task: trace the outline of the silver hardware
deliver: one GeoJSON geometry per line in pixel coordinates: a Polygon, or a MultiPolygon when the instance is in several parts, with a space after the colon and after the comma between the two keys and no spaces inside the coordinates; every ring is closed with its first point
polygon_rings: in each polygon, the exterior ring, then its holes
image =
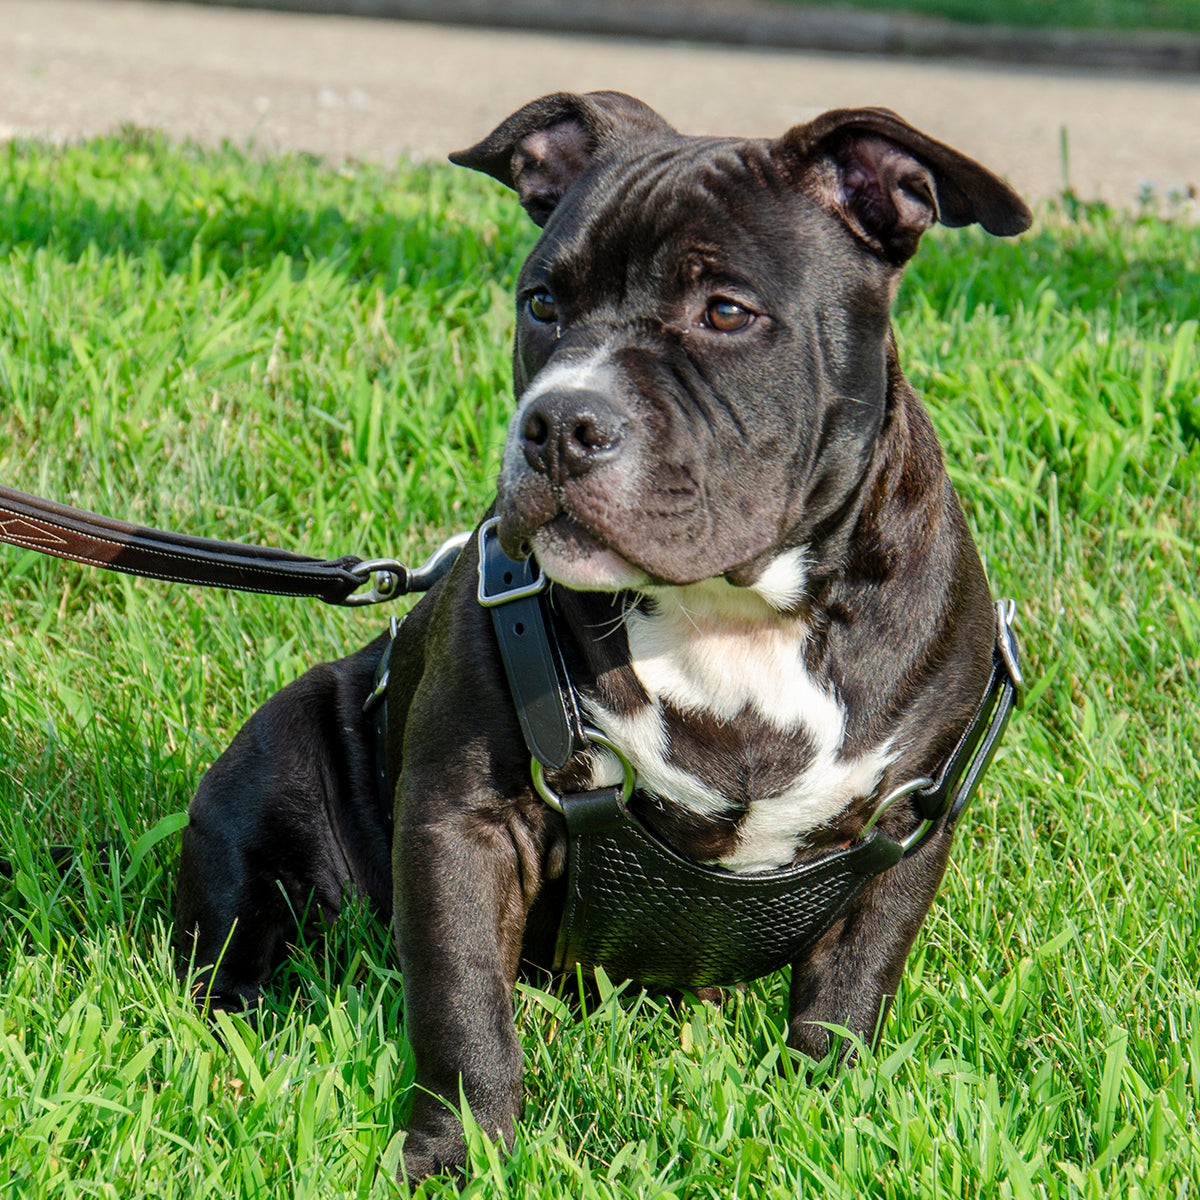
{"type": "Polygon", "coordinates": [[[409,590],[407,586],[408,569],[394,559],[372,559],[361,561],[350,568],[350,572],[364,582],[372,581],[372,589],[363,595],[349,595],[341,602],[347,606],[356,607],[389,601],[409,590]]]}
{"type": "Polygon", "coordinates": [[[377,675],[373,689],[362,705],[362,712],[367,715],[376,707],[386,694],[390,676],[390,652],[404,618],[393,615],[389,619],[389,641],[384,660],[381,659],[382,672],[377,675]]]}
{"type": "Polygon", "coordinates": [[[933,823],[930,819],[923,819],[920,825],[911,833],[898,843],[906,855],[924,836],[933,823]]]}
{"type": "MultiPolygon", "coordinates": [[[[865,839],[885,812],[896,802],[906,796],[933,786],[935,781],[928,777],[920,777],[902,784],[889,793],[870,815],[859,835],[859,841],[865,839]]],[[[911,835],[901,844],[906,849],[926,831],[931,822],[926,820],[917,830],[915,835],[911,835]]]]}
{"type": "Polygon", "coordinates": [[[478,540],[479,553],[477,598],[480,605],[488,608],[538,594],[548,585],[547,579],[539,564],[537,576],[530,584],[519,585],[497,593],[489,593],[486,589],[484,569],[486,540],[489,535],[498,536],[497,529],[499,518],[493,517],[483,523],[479,529],[478,540]]]}
{"type": "Polygon", "coordinates": [[[1019,664],[1012,624],[1016,610],[1015,599],[997,601],[996,608],[998,631],[997,644],[1014,688],[1014,703],[1017,708],[1023,707],[1025,698],[1026,686],[1019,664]]]}
{"type": "Polygon", "coordinates": [[[466,530],[455,534],[444,541],[425,561],[421,566],[409,572],[408,586],[406,590],[410,592],[427,592],[452,566],[461,551],[470,540],[471,531],[466,530]]]}
{"type": "Polygon", "coordinates": [[[448,571],[471,536],[470,531],[462,531],[446,539],[417,569],[410,569],[393,559],[373,559],[361,561],[350,568],[350,572],[364,583],[371,579],[373,585],[369,593],[348,596],[341,602],[346,606],[356,607],[385,602],[410,593],[427,591],[448,571]]]}
{"type": "MultiPolygon", "coordinates": [[[[627,757],[612,741],[593,727],[585,727],[584,733],[588,741],[611,751],[621,763],[623,774],[621,803],[627,803],[634,789],[635,781],[635,772],[627,757]]],[[[563,810],[562,798],[545,782],[543,764],[536,758],[531,758],[531,774],[535,789],[549,807],[561,814],[563,810]]]]}

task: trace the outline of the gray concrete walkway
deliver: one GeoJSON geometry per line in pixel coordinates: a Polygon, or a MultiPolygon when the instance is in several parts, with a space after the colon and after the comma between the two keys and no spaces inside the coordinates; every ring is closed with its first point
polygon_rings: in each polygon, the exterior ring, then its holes
{"type": "Polygon", "coordinates": [[[939,61],[735,49],[447,27],[425,24],[118,0],[0,0],[0,139],[20,134],[66,138],[100,132],[131,122],[211,143],[226,138],[269,151],[287,148],[389,161],[401,154],[438,158],[482,135],[520,103],[548,91],[616,88],[643,97],[685,132],[771,135],[828,107],[881,103],[996,169],[1032,199],[1056,194],[1063,184],[1061,133],[1066,129],[1071,184],[1082,196],[1133,205],[1144,182],[1160,192],[1200,186],[1200,80],[1189,76],[1047,70],[939,61]]]}

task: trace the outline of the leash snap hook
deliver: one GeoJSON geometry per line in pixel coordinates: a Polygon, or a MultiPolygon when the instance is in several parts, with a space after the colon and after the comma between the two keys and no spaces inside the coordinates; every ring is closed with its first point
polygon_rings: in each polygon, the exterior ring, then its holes
{"type": "Polygon", "coordinates": [[[389,601],[410,591],[410,572],[404,565],[393,559],[370,559],[361,561],[350,568],[350,572],[363,583],[372,582],[371,590],[363,594],[352,594],[345,597],[341,603],[349,607],[365,606],[389,601]]]}
{"type": "Polygon", "coordinates": [[[375,559],[363,560],[350,568],[350,573],[365,583],[374,580],[370,591],[364,594],[347,596],[341,604],[353,607],[382,603],[410,593],[428,591],[448,571],[471,536],[470,531],[462,531],[445,540],[426,560],[419,568],[411,569],[393,559],[375,559]]]}

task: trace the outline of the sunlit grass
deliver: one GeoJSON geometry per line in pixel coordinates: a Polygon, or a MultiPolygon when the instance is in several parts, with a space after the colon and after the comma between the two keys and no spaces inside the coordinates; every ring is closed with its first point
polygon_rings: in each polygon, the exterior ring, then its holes
{"type": "MultiPolygon", "coordinates": [[[[1037,230],[1015,244],[941,230],[927,238],[903,288],[897,320],[907,371],[932,411],[997,594],[1015,594],[1033,694],[965,822],[946,882],[916,946],[878,1055],[850,1074],[810,1078],[780,1049],[784,979],[764,979],[719,1008],[663,1003],[604,983],[591,1010],[528,987],[517,997],[530,1103],[511,1159],[472,1132],[472,1196],[1190,1196],[1200,1188],[1200,759],[1200,619],[1195,566],[1200,535],[1200,364],[1196,226],[1077,207],[1040,211],[1037,230]]],[[[22,144],[0,152],[0,477],[9,485],[143,522],[318,553],[420,557],[447,532],[469,525],[488,501],[507,414],[511,278],[534,232],[498,187],[450,169],[345,167],[182,148],[136,133],[61,150],[22,144]]],[[[0,600],[0,846],[18,871],[0,893],[0,1180],[17,1196],[390,1195],[412,1071],[388,934],[359,911],[282,968],[256,1031],[234,1018],[208,1028],[175,980],[169,949],[175,838],[145,834],[184,808],[202,770],[256,705],[311,662],[345,653],[379,632],[385,617],[303,602],[196,590],[99,573],[5,547],[0,600]],[[146,850],[139,863],[92,854],[63,882],[37,852],[49,840],[89,845],[108,838],[146,850]]]]}

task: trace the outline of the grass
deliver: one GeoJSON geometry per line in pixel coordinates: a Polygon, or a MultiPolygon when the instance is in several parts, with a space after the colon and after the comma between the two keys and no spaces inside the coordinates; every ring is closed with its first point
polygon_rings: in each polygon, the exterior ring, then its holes
{"type": "Polygon", "coordinates": [[[978,24],[996,24],[1020,27],[1054,27],[1108,30],[1129,30],[1144,29],[1200,32],[1200,7],[1192,0],[1040,0],[783,0],[793,4],[820,4],[883,11],[896,11],[978,24]]]}
{"type": "MultiPolygon", "coordinates": [[[[909,375],[928,400],[997,594],[1016,594],[1032,693],[965,824],[942,892],[920,935],[878,1053],[848,1075],[808,1079],[780,1048],[784,979],[764,979],[721,1007],[673,1007],[606,983],[587,1012],[531,987],[517,997],[530,1102],[511,1158],[474,1131],[467,1196],[578,1197],[1191,1197],[1200,1193],[1200,716],[1200,608],[1194,583],[1200,528],[1200,375],[1197,225],[1073,203],[1041,211],[1036,231],[1015,244],[942,229],[928,237],[902,290],[897,322],[909,375]]],[[[346,552],[417,559],[487,503],[508,409],[509,283],[533,232],[496,186],[443,168],[375,169],[180,147],[134,132],[76,147],[13,146],[0,153],[0,472],[8,485],[151,523],[327,554],[346,552]]],[[[382,628],[383,614],[185,588],[90,571],[6,547],[0,598],[0,842],[18,874],[0,893],[0,1189],[14,1196],[386,1196],[405,1192],[391,1181],[412,1070],[402,1024],[402,986],[385,932],[359,911],[282,968],[255,1032],[235,1017],[209,1029],[174,979],[169,946],[175,822],[203,769],[254,707],[307,664],[352,649],[382,628]],[[86,859],[64,882],[37,853],[45,841],[138,843],[139,861],[86,859]]],[[[435,1179],[424,1195],[454,1194],[455,1184],[435,1179]]]]}

